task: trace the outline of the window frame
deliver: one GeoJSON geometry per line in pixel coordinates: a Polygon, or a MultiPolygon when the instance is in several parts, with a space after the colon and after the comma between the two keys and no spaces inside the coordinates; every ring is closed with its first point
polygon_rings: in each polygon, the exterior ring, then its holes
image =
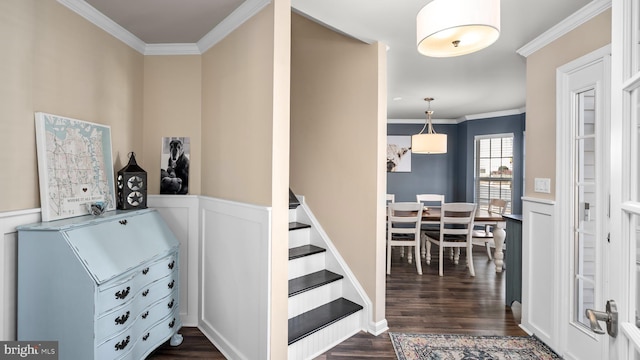
{"type": "MultiPolygon", "coordinates": [[[[507,206],[505,210],[505,214],[511,214],[513,201],[514,181],[514,175],[516,175],[514,158],[515,156],[515,133],[500,133],[496,134],[476,135],[474,138],[474,174],[473,195],[474,201],[480,209],[487,209],[489,204],[490,198],[485,199],[480,197],[480,181],[509,182],[509,198],[502,197],[502,190],[499,198],[507,200],[507,206]],[[512,144],[511,153],[509,157],[511,158],[511,178],[485,176],[480,177],[479,173],[480,167],[480,148],[481,140],[490,139],[503,139],[505,138],[511,138],[512,144]]],[[[505,158],[502,148],[500,157],[489,157],[489,159],[505,158]]]]}

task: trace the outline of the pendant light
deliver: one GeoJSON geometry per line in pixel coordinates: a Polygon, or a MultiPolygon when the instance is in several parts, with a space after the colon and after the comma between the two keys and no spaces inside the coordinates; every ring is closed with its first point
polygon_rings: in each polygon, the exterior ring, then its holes
{"type": "Polygon", "coordinates": [[[426,112],[427,118],[424,126],[418,134],[412,136],[412,144],[411,151],[415,154],[442,154],[447,153],[447,134],[437,134],[433,128],[431,117],[433,113],[429,104],[435,99],[430,97],[423,99],[428,102],[428,109],[426,112]],[[423,133],[427,128],[427,133],[423,134],[423,133]]]}
{"type": "Polygon", "coordinates": [[[433,57],[451,57],[468,54],[482,49],[492,44],[498,39],[500,32],[500,0],[433,0],[421,9],[417,16],[417,48],[422,55],[433,57]]]}

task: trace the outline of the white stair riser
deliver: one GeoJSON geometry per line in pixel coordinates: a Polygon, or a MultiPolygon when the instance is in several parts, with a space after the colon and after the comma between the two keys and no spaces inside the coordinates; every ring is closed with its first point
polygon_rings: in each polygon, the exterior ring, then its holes
{"type": "Polygon", "coordinates": [[[342,279],[293,296],[288,299],[288,318],[291,319],[291,318],[342,297],[342,279]]]}
{"type": "Polygon", "coordinates": [[[312,359],[322,354],[331,348],[359,332],[362,329],[360,324],[362,311],[357,312],[306,337],[288,346],[288,360],[301,360],[312,359]]]}
{"type": "Polygon", "coordinates": [[[288,280],[322,270],[325,268],[325,252],[315,254],[295,259],[289,261],[288,280]]]}
{"type": "Polygon", "coordinates": [[[297,221],[296,209],[289,209],[289,222],[293,222],[297,221]]]}
{"type": "Polygon", "coordinates": [[[310,244],[310,228],[302,228],[304,229],[289,230],[289,248],[299,247],[300,246],[310,244]]]}

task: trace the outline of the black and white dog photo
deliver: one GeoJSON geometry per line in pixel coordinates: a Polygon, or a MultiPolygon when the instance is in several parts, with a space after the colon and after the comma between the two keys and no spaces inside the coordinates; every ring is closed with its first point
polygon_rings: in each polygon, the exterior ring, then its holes
{"type": "MultiPolygon", "coordinates": [[[[168,143],[168,154],[169,156],[166,165],[166,169],[161,167],[161,194],[188,194],[189,176],[189,162],[188,153],[185,152],[185,138],[172,138],[168,143]]],[[[165,139],[165,144],[168,139],[165,139]]]]}

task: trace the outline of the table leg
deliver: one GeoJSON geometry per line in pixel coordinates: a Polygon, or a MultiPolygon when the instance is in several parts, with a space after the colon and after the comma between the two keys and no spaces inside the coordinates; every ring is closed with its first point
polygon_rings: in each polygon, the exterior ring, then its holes
{"type": "Polygon", "coordinates": [[[503,246],[506,235],[505,230],[500,226],[495,226],[493,230],[494,241],[495,245],[494,261],[496,269],[498,273],[502,272],[504,255],[503,252],[503,246]]]}

